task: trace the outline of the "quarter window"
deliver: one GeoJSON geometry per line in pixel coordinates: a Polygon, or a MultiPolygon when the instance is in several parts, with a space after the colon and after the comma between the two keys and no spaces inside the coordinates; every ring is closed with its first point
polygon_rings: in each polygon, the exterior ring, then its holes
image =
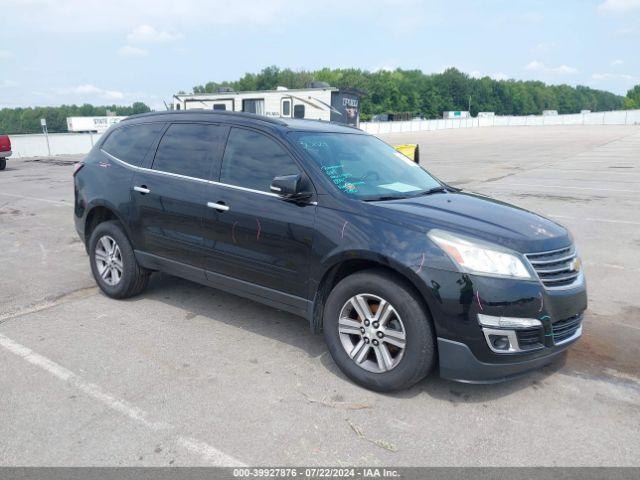
{"type": "Polygon", "coordinates": [[[269,192],[271,183],[274,177],[278,176],[298,174],[300,171],[293,159],[281,145],[263,134],[249,130],[233,128],[230,133],[222,163],[220,182],[261,191],[269,192]]]}
{"type": "Polygon", "coordinates": [[[114,130],[108,137],[101,148],[113,156],[132,165],[137,166],[141,165],[145,155],[164,127],[164,123],[148,123],[121,127],[114,130]]]}
{"type": "Polygon", "coordinates": [[[212,159],[218,150],[222,136],[223,128],[217,125],[203,124],[173,124],[169,128],[160,142],[153,164],[152,169],[197,178],[208,179],[211,168],[212,159]]]}

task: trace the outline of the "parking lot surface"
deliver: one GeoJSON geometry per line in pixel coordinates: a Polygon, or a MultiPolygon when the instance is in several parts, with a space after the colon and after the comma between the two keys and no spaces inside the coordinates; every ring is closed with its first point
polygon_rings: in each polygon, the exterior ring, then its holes
{"type": "Polygon", "coordinates": [[[305,320],[220,291],[164,275],[155,274],[147,291],[134,299],[116,302],[99,293],[91,277],[87,255],[72,226],[72,158],[10,160],[0,179],[0,465],[344,465],[435,466],[640,465],[640,195],[640,127],[592,126],[465,129],[388,135],[383,138],[390,143],[420,143],[422,164],[440,178],[465,189],[490,195],[545,215],[571,228],[585,265],[590,299],[583,337],[563,358],[541,371],[511,382],[494,385],[464,385],[431,376],[406,392],[380,395],[351,384],[334,365],[320,336],[310,334],[305,320]]]}

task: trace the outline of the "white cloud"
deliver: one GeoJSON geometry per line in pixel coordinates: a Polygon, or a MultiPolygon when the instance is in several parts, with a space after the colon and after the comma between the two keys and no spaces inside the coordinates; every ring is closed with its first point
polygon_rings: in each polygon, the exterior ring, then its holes
{"type": "Polygon", "coordinates": [[[502,80],[506,80],[510,77],[507,74],[499,72],[496,73],[490,76],[495,80],[499,80],[498,81],[502,80]]]}
{"type": "Polygon", "coordinates": [[[618,66],[623,65],[624,61],[620,59],[616,59],[611,62],[611,66],[618,66]]]}
{"type": "Polygon", "coordinates": [[[629,36],[633,35],[639,31],[637,27],[631,26],[623,26],[617,29],[616,29],[614,33],[619,36],[629,36]]]}
{"type": "Polygon", "coordinates": [[[112,90],[103,89],[91,84],[82,84],[76,86],[52,89],[55,94],[67,96],[76,96],[86,98],[90,98],[107,100],[111,100],[111,101],[124,99],[125,95],[123,92],[112,90]]]}
{"type": "Polygon", "coordinates": [[[525,67],[526,70],[555,75],[571,75],[579,73],[578,69],[563,64],[556,67],[547,66],[547,65],[540,61],[535,60],[528,63],[525,67]]]}
{"type": "Polygon", "coordinates": [[[0,60],[9,60],[15,58],[15,56],[13,53],[13,52],[6,50],[0,50],[0,60]]]}
{"type": "Polygon", "coordinates": [[[640,0],[606,0],[596,7],[600,13],[613,13],[617,14],[624,13],[637,9],[640,9],[640,0]]]}
{"type": "Polygon", "coordinates": [[[391,72],[395,71],[398,67],[396,63],[391,61],[381,63],[370,68],[370,71],[374,72],[383,71],[391,72]]]}
{"type": "Polygon", "coordinates": [[[174,41],[180,38],[179,34],[166,31],[158,31],[153,26],[144,24],[146,25],[140,25],[134,28],[127,36],[127,40],[131,43],[137,44],[144,43],[161,43],[174,41]]]}
{"type": "Polygon", "coordinates": [[[0,81],[0,88],[11,88],[19,86],[19,83],[15,81],[7,79],[0,81]]]}
{"type": "Polygon", "coordinates": [[[122,47],[117,51],[118,55],[125,57],[142,57],[147,55],[148,51],[144,49],[139,48],[128,45],[122,47]]]}
{"type": "MultiPolygon", "coordinates": [[[[90,32],[94,33],[109,32],[128,33],[138,39],[136,30],[143,26],[163,26],[164,31],[157,31],[163,42],[174,36],[177,32],[203,26],[236,26],[240,28],[248,28],[254,26],[279,25],[297,22],[303,17],[307,22],[309,18],[327,18],[332,16],[334,11],[340,11],[343,16],[357,15],[365,11],[384,10],[384,25],[407,20],[406,11],[413,11],[409,23],[414,23],[416,17],[425,19],[425,2],[421,0],[405,0],[399,3],[388,0],[353,0],[349,2],[342,0],[318,0],[312,3],[295,0],[245,0],[233,2],[226,0],[65,0],[0,0],[12,13],[12,26],[18,28],[33,29],[36,25],[39,31],[52,31],[66,33],[90,32]]],[[[154,38],[144,32],[141,38],[154,38]]]]}
{"type": "Polygon", "coordinates": [[[594,80],[600,81],[615,80],[621,80],[629,82],[635,82],[636,80],[640,80],[639,78],[629,74],[615,73],[595,73],[590,76],[594,80]]]}
{"type": "Polygon", "coordinates": [[[549,52],[555,48],[556,44],[555,42],[541,42],[537,44],[531,49],[532,52],[540,54],[544,54],[549,52]]]}

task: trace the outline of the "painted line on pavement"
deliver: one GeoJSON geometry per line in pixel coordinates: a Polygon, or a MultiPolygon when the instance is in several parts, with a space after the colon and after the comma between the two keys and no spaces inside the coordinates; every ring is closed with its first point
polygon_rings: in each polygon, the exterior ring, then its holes
{"type": "Polygon", "coordinates": [[[539,188],[552,188],[560,190],[568,189],[581,190],[600,191],[609,192],[632,193],[638,193],[638,190],[616,189],[597,188],[591,187],[584,187],[562,186],[550,185],[532,184],[528,184],[508,183],[510,184],[500,185],[501,187],[508,186],[538,187],[539,188]]]}
{"type": "Polygon", "coordinates": [[[577,218],[572,216],[568,216],[556,214],[546,214],[547,217],[563,219],[576,220],[585,221],[600,222],[617,224],[630,225],[636,225],[640,226],[640,222],[635,221],[619,220],[600,218],[589,218],[591,217],[583,218],[577,218]]]}
{"type": "Polygon", "coordinates": [[[9,196],[11,197],[23,199],[49,203],[59,206],[72,206],[72,204],[68,202],[41,198],[21,195],[2,192],[0,192],[0,195],[9,196]]]}
{"type": "MultiPolygon", "coordinates": [[[[0,335],[0,346],[31,364],[44,370],[115,411],[154,431],[170,430],[176,428],[169,424],[151,420],[145,411],[126,401],[116,397],[95,384],[86,381],[73,372],[45,357],[1,334],[0,335]]],[[[206,443],[193,438],[177,435],[174,440],[185,449],[205,459],[213,466],[245,466],[242,462],[206,443]]]]}

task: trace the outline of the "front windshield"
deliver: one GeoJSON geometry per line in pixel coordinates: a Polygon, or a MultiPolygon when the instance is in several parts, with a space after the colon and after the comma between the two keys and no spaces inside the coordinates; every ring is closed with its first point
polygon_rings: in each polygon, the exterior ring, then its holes
{"type": "Polygon", "coordinates": [[[292,137],[320,167],[324,174],[342,191],[352,197],[364,200],[403,198],[419,195],[442,186],[436,179],[407,157],[377,138],[369,135],[341,133],[291,132],[292,137]]]}

